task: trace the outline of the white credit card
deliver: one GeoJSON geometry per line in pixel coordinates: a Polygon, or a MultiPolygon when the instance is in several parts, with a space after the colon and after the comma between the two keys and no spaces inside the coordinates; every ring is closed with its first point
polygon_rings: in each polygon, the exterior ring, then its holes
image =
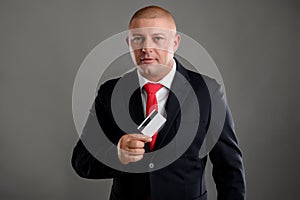
{"type": "Polygon", "coordinates": [[[159,113],[155,110],[153,110],[148,116],[140,125],[137,129],[143,133],[143,134],[148,136],[151,137],[163,126],[166,121],[166,119],[159,113]]]}

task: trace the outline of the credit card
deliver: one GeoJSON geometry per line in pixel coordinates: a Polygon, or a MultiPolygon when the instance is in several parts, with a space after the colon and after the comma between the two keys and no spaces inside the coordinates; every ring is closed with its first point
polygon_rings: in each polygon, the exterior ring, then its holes
{"type": "Polygon", "coordinates": [[[148,136],[151,137],[163,126],[166,121],[166,119],[159,113],[154,109],[148,116],[139,126],[137,129],[143,133],[143,134],[148,136]]]}

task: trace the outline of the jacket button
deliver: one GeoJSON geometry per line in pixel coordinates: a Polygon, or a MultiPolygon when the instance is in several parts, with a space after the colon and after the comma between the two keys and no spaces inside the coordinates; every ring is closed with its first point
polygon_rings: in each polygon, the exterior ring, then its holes
{"type": "Polygon", "coordinates": [[[151,169],[154,168],[154,164],[152,163],[150,163],[149,166],[151,169]]]}

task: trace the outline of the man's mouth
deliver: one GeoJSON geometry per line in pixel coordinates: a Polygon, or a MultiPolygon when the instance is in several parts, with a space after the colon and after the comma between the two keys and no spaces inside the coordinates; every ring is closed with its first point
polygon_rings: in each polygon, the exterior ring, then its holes
{"type": "Polygon", "coordinates": [[[156,59],[152,58],[141,58],[140,60],[142,64],[150,64],[156,62],[156,59]]]}

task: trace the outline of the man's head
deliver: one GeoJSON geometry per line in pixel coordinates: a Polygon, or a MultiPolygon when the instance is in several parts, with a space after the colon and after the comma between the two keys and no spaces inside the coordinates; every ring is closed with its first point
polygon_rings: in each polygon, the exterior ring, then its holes
{"type": "Polygon", "coordinates": [[[146,78],[152,81],[158,81],[164,77],[171,69],[173,65],[173,59],[174,53],[177,49],[179,45],[180,41],[180,36],[176,32],[176,26],[175,21],[172,15],[166,10],[160,7],[156,6],[149,6],[141,9],[136,12],[132,17],[129,24],[129,35],[127,39],[131,52],[133,59],[141,74],[146,78]]]}

